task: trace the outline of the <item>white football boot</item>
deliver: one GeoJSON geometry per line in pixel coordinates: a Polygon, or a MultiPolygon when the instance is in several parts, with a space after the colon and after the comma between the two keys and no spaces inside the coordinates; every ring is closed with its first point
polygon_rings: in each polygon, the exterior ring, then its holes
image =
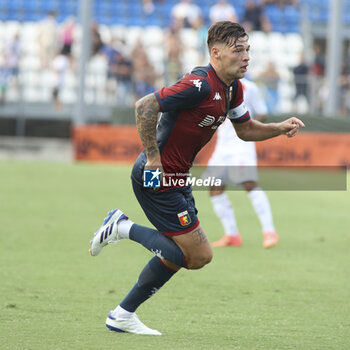
{"type": "Polygon", "coordinates": [[[124,332],[136,334],[147,335],[162,335],[159,331],[149,328],[141,322],[134,312],[130,317],[125,318],[119,317],[114,317],[111,310],[106,320],[106,327],[111,331],[120,332],[124,332]]]}
{"type": "Polygon", "coordinates": [[[108,213],[108,217],[106,217],[102,225],[99,229],[94,235],[94,238],[89,242],[91,243],[90,254],[93,256],[97,256],[105,245],[110,244],[117,243],[121,239],[118,233],[118,223],[122,220],[129,219],[121,210],[115,209],[108,213]]]}

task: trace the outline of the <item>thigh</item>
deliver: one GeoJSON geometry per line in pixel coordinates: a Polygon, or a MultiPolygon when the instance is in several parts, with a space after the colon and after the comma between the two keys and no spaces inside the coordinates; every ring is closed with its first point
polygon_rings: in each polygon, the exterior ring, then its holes
{"type": "MultiPolygon", "coordinates": [[[[229,182],[229,167],[225,165],[208,165],[201,177],[204,180],[210,178],[220,179],[221,186],[226,186],[229,182]]],[[[217,187],[221,187],[219,186],[214,186],[217,187]]]]}
{"type": "Polygon", "coordinates": [[[236,166],[231,169],[230,172],[230,180],[233,184],[238,185],[240,185],[245,182],[250,181],[257,182],[258,180],[258,175],[257,168],[256,166],[246,165],[239,165],[241,166],[236,166]]]}
{"type": "Polygon", "coordinates": [[[233,166],[229,167],[229,178],[231,182],[237,185],[241,184],[242,182],[249,181],[258,181],[257,162],[257,158],[255,150],[255,146],[253,142],[247,143],[240,149],[240,153],[237,153],[234,160],[233,166]]]}
{"type": "Polygon", "coordinates": [[[193,196],[190,190],[183,189],[164,191],[165,192],[155,191],[151,188],[145,188],[133,180],[133,187],[135,195],[144,212],[149,220],[154,226],[159,231],[166,236],[181,235],[191,231],[200,224],[198,220],[193,196]]]}
{"type": "Polygon", "coordinates": [[[207,236],[204,231],[200,223],[196,228],[189,232],[185,234],[180,235],[171,237],[175,242],[181,249],[186,259],[188,268],[193,269],[201,268],[206,264],[210,262],[212,258],[212,248],[207,236]]]}

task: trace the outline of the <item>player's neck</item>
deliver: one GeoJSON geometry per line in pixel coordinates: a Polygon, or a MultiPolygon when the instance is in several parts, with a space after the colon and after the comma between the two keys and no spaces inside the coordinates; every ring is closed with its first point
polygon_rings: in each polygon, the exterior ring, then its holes
{"type": "Polygon", "coordinates": [[[210,61],[210,63],[219,79],[225,84],[228,86],[230,86],[232,84],[233,80],[228,78],[227,77],[223,72],[223,71],[220,67],[220,65],[212,61],[210,61]]]}

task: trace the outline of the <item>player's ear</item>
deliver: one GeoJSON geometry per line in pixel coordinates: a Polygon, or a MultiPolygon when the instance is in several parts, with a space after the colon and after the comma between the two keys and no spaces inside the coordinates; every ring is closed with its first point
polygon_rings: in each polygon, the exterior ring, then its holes
{"type": "Polygon", "coordinates": [[[213,57],[217,59],[220,57],[220,50],[217,46],[213,46],[211,49],[211,51],[212,57],[213,57]]]}

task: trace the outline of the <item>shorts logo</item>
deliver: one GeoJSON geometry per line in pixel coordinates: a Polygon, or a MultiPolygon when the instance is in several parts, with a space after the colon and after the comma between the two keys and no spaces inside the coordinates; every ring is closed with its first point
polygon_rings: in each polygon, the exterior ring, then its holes
{"type": "Polygon", "coordinates": [[[153,188],[156,187],[160,187],[161,183],[161,172],[158,167],[156,170],[144,170],[143,177],[143,186],[145,187],[149,187],[153,188]]]}
{"type": "Polygon", "coordinates": [[[182,226],[186,226],[190,224],[191,223],[191,219],[189,215],[187,210],[183,212],[177,214],[180,222],[182,226]]]}

